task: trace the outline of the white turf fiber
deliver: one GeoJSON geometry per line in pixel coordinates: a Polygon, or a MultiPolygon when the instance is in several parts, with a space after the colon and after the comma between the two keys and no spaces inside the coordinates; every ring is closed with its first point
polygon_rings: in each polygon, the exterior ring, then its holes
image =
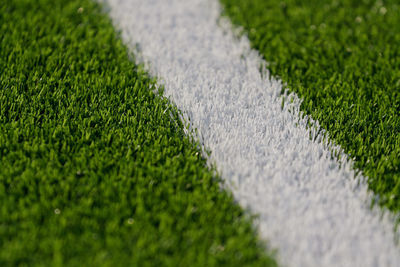
{"type": "Polygon", "coordinates": [[[257,223],[262,238],[267,241],[270,247],[278,250],[278,261],[281,266],[316,266],[320,267],[339,266],[359,267],[378,266],[400,266],[400,251],[394,241],[393,221],[387,216],[380,216],[380,211],[368,209],[371,197],[367,192],[367,187],[362,177],[356,177],[345,155],[341,152],[341,163],[332,156],[331,150],[341,151],[339,147],[324,144],[317,125],[309,129],[299,110],[300,100],[294,95],[288,96],[293,102],[286,101],[282,110],[282,82],[269,76],[259,55],[251,49],[247,37],[235,38],[229,23],[220,17],[220,7],[216,0],[104,0],[117,29],[121,29],[124,42],[136,53],[138,62],[145,63],[151,75],[159,78],[159,83],[165,86],[165,94],[190,118],[191,126],[197,129],[199,137],[206,148],[211,150],[210,163],[215,165],[240,204],[259,216],[257,223]]]}

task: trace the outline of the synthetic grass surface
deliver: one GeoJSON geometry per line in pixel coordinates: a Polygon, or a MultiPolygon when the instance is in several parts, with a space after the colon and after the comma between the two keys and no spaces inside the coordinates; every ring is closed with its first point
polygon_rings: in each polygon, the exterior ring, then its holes
{"type": "Polygon", "coordinates": [[[218,180],[199,153],[198,146],[185,134],[176,108],[157,94],[155,85],[141,69],[128,60],[127,50],[117,37],[108,18],[102,14],[99,6],[88,0],[5,0],[0,3],[0,232],[0,266],[245,266],[276,266],[258,243],[251,225],[251,221],[234,202],[230,194],[221,191],[218,180]]]}
{"type": "Polygon", "coordinates": [[[400,30],[400,6],[397,1],[345,0],[341,1],[315,0],[300,1],[296,0],[222,0],[224,11],[234,23],[244,28],[254,48],[259,50],[269,64],[271,74],[280,77],[287,85],[288,89],[295,92],[304,100],[301,107],[306,114],[311,114],[329,134],[329,136],[344,148],[345,152],[355,159],[355,167],[362,171],[368,177],[369,187],[376,193],[378,202],[398,214],[400,207],[400,30]]]}

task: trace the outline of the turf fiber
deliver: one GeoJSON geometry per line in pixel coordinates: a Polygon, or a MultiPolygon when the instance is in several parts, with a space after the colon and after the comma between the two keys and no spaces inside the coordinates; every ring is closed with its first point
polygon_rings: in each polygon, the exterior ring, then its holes
{"type": "Polygon", "coordinates": [[[276,266],[258,242],[249,217],[234,203],[231,195],[221,190],[220,182],[213,169],[208,168],[195,142],[185,134],[178,110],[162,96],[162,92],[140,67],[135,66],[111,24],[98,5],[89,0],[5,0],[0,3],[0,231],[0,266],[253,266],[276,266]]]}
{"type": "Polygon", "coordinates": [[[355,167],[368,177],[369,188],[377,194],[374,201],[384,205],[398,215],[400,210],[400,29],[400,6],[397,1],[347,0],[338,1],[324,0],[308,0],[304,1],[294,0],[221,0],[224,7],[224,13],[229,16],[236,25],[242,26],[252,44],[265,58],[272,75],[279,77],[287,84],[287,88],[296,93],[303,99],[302,110],[320,123],[332,139],[343,148],[348,155],[355,160],[355,167]]]}

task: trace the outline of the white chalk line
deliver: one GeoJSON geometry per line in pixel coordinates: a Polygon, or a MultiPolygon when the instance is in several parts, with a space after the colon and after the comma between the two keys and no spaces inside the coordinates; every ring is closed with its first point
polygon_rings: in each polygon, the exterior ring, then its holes
{"type": "Polygon", "coordinates": [[[209,161],[215,164],[239,203],[259,215],[258,225],[261,236],[279,251],[278,260],[282,266],[400,266],[400,252],[394,241],[393,221],[386,215],[380,217],[380,210],[369,210],[370,195],[363,177],[355,177],[351,163],[338,147],[322,143],[322,135],[318,133],[318,124],[310,129],[307,125],[307,118],[301,118],[300,101],[296,95],[291,94],[292,103],[286,102],[283,109],[281,96],[282,82],[269,76],[267,70],[262,76],[259,68],[264,62],[256,51],[252,50],[246,37],[234,38],[229,22],[220,18],[220,7],[216,0],[104,0],[110,9],[109,13],[117,28],[122,30],[123,41],[138,55],[138,63],[145,63],[151,75],[158,78],[165,87],[165,93],[191,121],[192,127],[197,129],[206,148],[212,151],[209,161]],[[331,151],[339,151],[341,161],[333,160],[331,151]],[[315,138],[310,140],[310,130],[315,138]]]}

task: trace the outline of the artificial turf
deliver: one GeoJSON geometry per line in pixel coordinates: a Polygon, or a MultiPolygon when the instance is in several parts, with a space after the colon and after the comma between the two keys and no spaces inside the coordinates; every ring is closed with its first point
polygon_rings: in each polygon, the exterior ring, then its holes
{"type": "Polygon", "coordinates": [[[197,144],[185,134],[178,110],[162,96],[162,92],[140,67],[136,66],[107,18],[96,3],[88,0],[2,0],[0,7],[0,266],[270,266],[276,265],[258,242],[249,217],[234,202],[230,194],[222,191],[218,177],[202,157],[197,144]]]}
{"type": "Polygon", "coordinates": [[[367,176],[369,188],[376,193],[375,201],[387,207],[399,216],[400,208],[400,25],[400,3],[395,0],[380,1],[370,0],[283,0],[221,0],[224,8],[224,13],[230,17],[234,24],[243,27],[251,42],[252,46],[261,53],[268,63],[268,68],[272,75],[279,77],[286,83],[289,90],[298,94],[303,100],[301,108],[306,114],[310,114],[328,133],[331,139],[341,146],[349,156],[355,160],[355,167],[367,176]]]}

